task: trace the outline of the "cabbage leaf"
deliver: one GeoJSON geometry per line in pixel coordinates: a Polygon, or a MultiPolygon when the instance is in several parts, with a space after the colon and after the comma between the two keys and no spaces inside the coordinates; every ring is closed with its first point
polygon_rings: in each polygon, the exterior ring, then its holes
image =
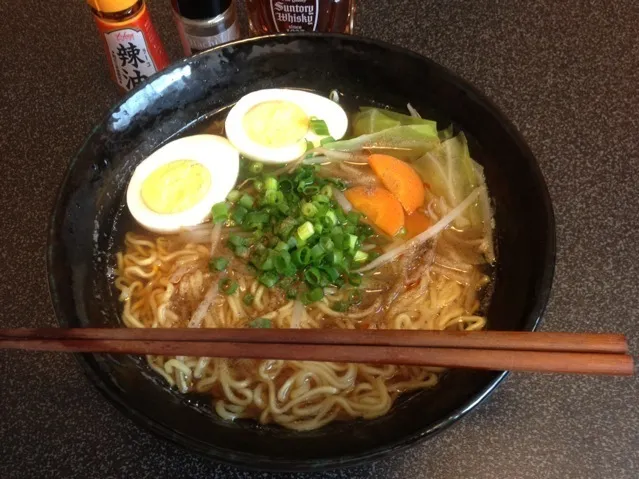
{"type": "Polygon", "coordinates": [[[434,122],[427,124],[403,125],[391,127],[374,133],[360,135],[348,140],[342,140],[324,144],[323,147],[327,149],[349,152],[354,152],[365,150],[370,153],[379,153],[388,154],[400,159],[411,161],[421,157],[426,153],[435,149],[439,146],[440,142],[434,122]]]}
{"type": "MultiPolygon", "coordinates": [[[[477,173],[482,171],[475,167],[476,163],[470,158],[466,137],[462,132],[457,135],[440,143],[439,148],[427,153],[412,163],[413,167],[417,170],[424,182],[428,184],[435,195],[443,197],[451,209],[459,204],[476,188],[483,182],[477,177],[477,173]]],[[[482,215],[477,203],[467,209],[463,215],[456,220],[455,224],[461,228],[470,224],[479,227],[482,223],[482,215]]]]}
{"type": "Polygon", "coordinates": [[[420,125],[431,128],[427,130],[429,135],[436,134],[437,123],[434,121],[415,117],[383,109],[363,107],[365,108],[360,108],[360,112],[354,115],[352,122],[353,136],[357,136],[369,134],[395,127],[409,125],[420,125]]]}

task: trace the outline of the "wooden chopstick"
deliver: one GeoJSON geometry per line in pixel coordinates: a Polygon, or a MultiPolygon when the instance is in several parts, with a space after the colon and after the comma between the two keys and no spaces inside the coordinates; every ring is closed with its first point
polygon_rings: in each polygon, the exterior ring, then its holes
{"type": "Polygon", "coordinates": [[[538,333],[481,331],[469,333],[406,331],[356,331],[334,330],[234,329],[88,329],[0,330],[0,348],[77,352],[91,352],[197,356],[234,358],[300,360],[438,366],[436,367],[589,374],[632,375],[634,367],[632,357],[622,353],[628,349],[617,335],[585,335],[585,349],[576,350],[582,336],[565,333],[538,333]],[[506,347],[510,345],[521,346],[526,337],[536,338],[535,334],[546,336],[545,341],[533,342],[537,348],[555,348],[536,350],[506,347]],[[440,341],[438,346],[415,345],[418,341],[409,338],[414,335],[421,336],[422,342],[440,341]],[[498,346],[494,348],[476,346],[483,341],[498,346]],[[460,344],[466,343],[474,346],[448,347],[451,343],[460,344]],[[330,333],[310,335],[310,331],[330,333]],[[558,349],[566,346],[570,351],[558,349]],[[228,338],[241,338],[232,341],[228,338]]]}
{"type": "Polygon", "coordinates": [[[345,345],[368,345],[414,347],[443,347],[467,349],[497,349],[541,351],[628,353],[628,346],[625,337],[619,334],[504,331],[485,331],[463,332],[459,331],[381,330],[303,329],[204,328],[200,329],[180,328],[133,329],[125,328],[35,328],[18,328],[14,329],[0,329],[0,340],[7,338],[18,339],[90,339],[117,340],[215,342],[268,343],[345,345]]]}

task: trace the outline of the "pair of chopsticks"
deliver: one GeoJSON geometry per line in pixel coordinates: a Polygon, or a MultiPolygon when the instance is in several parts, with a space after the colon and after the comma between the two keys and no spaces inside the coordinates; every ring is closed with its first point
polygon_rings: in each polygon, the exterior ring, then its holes
{"type": "Polygon", "coordinates": [[[87,328],[67,329],[59,328],[33,329],[0,329],[0,348],[68,352],[88,352],[258,359],[273,359],[408,365],[458,368],[587,374],[632,375],[634,367],[624,335],[613,334],[489,331],[464,332],[446,331],[305,329],[167,329],[87,328]]]}

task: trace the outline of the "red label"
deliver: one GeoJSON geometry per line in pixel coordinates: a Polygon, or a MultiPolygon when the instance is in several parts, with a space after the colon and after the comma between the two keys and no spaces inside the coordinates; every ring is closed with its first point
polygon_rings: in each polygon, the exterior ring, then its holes
{"type": "Polygon", "coordinates": [[[125,22],[111,23],[96,17],[95,19],[99,30],[102,35],[109,62],[112,78],[123,90],[128,91],[153,74],[165,68],[170,62],[153,25],[147,9],[144,5],[142,10],[133,18],[125,22]]]}

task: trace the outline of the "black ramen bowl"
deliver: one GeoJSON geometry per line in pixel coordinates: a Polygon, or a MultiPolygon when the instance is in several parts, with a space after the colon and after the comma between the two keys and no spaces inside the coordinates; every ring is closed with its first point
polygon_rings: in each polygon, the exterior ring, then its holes
{"type": "MultiPolygon", "coordinates": [[[[122,246],[123,232],[133,225],[123,200],[128,181],[137,163],[171,139],[214,125],[240,97],[261,88],[286,87],[311,90],[326,95],[334,88],[343,93],[347,105],[383,105],[404,112],[408,101],[426,117],[438,120],[441,129],[450,124],[466,133],[473,158],[483,165],[495,212],[498,263],[495,274],[494,292],[488,313],[488,328],[498,330],[535,330],[550,293],[554,267],[555,239],[553,212],[547,189],[534,157],[511,123],[477,90],[441,66],[410,51],[374,41],[339,35],[276,35],[232,43],[177,62],[122,99],[91,134],[69,166],[50,222],[48,252],[50,292],[57,317],[62,327],[121,327],[120,308],[113,286],[114,253],[122,246]]],[[[446,374],[437,388],[402,397],[386,416],[366,421],[338,422],[311,432],[295,432],[274,426],[261,426],[251,421],[225,422],[214,415],[207,400],[180,394],[168,388],[147,366],[143,358],[128,355],[82,354],[77,357],[94,384],[125,414],[157,434],[210,458],[238,465],[275,470],[314,470],[354,465],[393,453],[443,430],[487,398],[507,373],[455,369],[446,374]]]]}

